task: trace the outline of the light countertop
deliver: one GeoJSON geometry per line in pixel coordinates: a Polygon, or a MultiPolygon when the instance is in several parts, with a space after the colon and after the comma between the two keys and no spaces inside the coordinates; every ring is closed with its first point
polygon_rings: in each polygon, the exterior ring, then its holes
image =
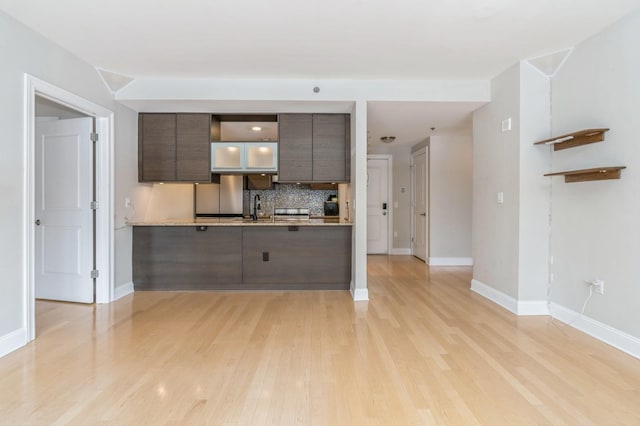
{"type": "Polygon", "coordinates": [[[126,222],[127,225],[136,226],[351,226],[353,223],[345,221],[343,218],[334,217],[328,218],[313,218],[306,220],[286,220],[260,219],[254,222],[250,219],[236,218],[213,218],[204,217],[195,219],[173,219],[146,221],[142,220],[131,220],[126,222]]]}

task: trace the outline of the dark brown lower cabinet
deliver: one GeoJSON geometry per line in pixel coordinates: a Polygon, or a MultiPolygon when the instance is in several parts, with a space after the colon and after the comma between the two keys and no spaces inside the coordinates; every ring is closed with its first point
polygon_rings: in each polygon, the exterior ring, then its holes
{"type": "Polygon", "coordinates": [[[182,290],[267,289],[276,290],[299,289],[349,289],[351,278],[351,227],[346,226],[290,226],[236,226],[228,227],[212,226],[201,232],[193,226],[133,226],[133,281],[136,290],[182,290]]]}
{"type": "Polygon", "coordinates": [[[245,286],[279,289],[349,289],[351,277],[351,227],[334,227],[275,226],[271,227],[245,227],[243,233],[243,282],[245,286]]]}
{"type": "Polygon", "coordinates": [[[204,231],[199,231],[197,226],[135,226],[133,230],[133,280],[135,290],[200,290],[236,288],[242,283],[242,227],[209,227],[204,231]]]}

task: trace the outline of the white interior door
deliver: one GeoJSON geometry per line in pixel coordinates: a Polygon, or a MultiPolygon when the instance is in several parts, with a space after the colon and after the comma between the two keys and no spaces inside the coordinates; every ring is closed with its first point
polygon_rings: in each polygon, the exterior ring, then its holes
{"type": "Polygon", "coordinates": [[[426,261],[428,256],[428,200],[428,186],[427,151],[425,150],[412,154],[412,183],[413,181],[412,204],[413,229],[412,238],[412,252],[414,256],[426,261]]]}
{"type": "Polygon", "coordinates": [[[367,252],[370,254],[385,254],[389,252],[389,230],[389,219],[388,208],[389,204],[388,195],[388,159],[373,159],[369,158],[367,164],[367,171],[368,175],[367,186],[367,252]]]}
{"type": "Polygon", "coordinates": [[[93,224],[93,211],[90,204],[93,199],[93,144],[90,140],[93,124],[92,118],[78,118],[74,119],[40,122],[36,123],[35,158],[36,177],[35,188],[35,245],[35,298],[77,302],[94,303],[94,281],[91,275],[94,263],[93,224]]]}

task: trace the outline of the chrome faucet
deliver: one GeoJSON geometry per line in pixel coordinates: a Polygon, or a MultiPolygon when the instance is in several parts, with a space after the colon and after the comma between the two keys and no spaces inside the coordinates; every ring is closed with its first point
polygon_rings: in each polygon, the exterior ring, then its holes
{"type": "Polygon", "coordinates": [[[257,210],[261,209],[259,203],[260,199],[260,195],[258,194],[257,193],[254,197],[254,202],[252,218],[253,221],[257,221],[258,217],[257,214],[257,210]]]}

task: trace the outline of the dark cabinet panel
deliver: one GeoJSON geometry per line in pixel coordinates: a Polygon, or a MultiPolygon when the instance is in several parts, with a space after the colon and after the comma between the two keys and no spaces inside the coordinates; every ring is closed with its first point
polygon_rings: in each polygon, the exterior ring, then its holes
{"type": "Polygon", "coordinates": [[[349,124],[350,116],[346,114],[280,114],[279,119],[279,155],[280,159],[278,173],[280,182],[348,182],[350,178],[349,170],[350,154],[350,129],[349,124]]]}
{"type": "Polygon", "coordinates": [[[242,227],[208,227],[206,231],[199,231],[193,226],[144,226],[133,228],[133,281],[136,290],[198,290],[236,288],[242,283],[242,227]]]}
{"type": "Polygon", "coordinates": [[[211,131],[210,114],[140,113],[139,118],[139,182],[173,182],[177,181],[196,182],[209,182],[211,173],[210,162],[210,135],[211,131]]]}
{"type": "Polygon", "coordinates": [[[350,288],[351,272],[351,227],[312,227],[308,226],[290,227],[277,226],[272,227],[243,227],[243,285],[255,287],[259,284],[266,288],[291,289],[346,289],[350,288]]]}
{"type": "Polygon", "coordinates": [[[195,182],[195,181],[206,182],[210,181],[211,177],[210,152],[211,114],[177,114],[176,121],[176,177],[178,181],[182,181],[195,182]]]}
{"type": "Polygon", "coordinates": [[[342,182],[346,180],[346,119],[344,114],[313,114],[313,181],[319,181],[330,182],[335,181],[342,182]]]}
{"type": "Polygon", "coordinates": [[[139,181],[172,181],[176,180],[176,142],[175,138],[176,134],[176,118],[175,114],[160,114],[148,113],[150,114],[139,114],[139,181]]]}
{"type": "Polygon", "coordinates": [[[307,182],[313,180],[312,169],[313,162],[312,139],[312,114],[281,114],[279,117],[278,129],[279,127],[279,165],[278,172],[279,180],[285,182],[307,182]]]}

